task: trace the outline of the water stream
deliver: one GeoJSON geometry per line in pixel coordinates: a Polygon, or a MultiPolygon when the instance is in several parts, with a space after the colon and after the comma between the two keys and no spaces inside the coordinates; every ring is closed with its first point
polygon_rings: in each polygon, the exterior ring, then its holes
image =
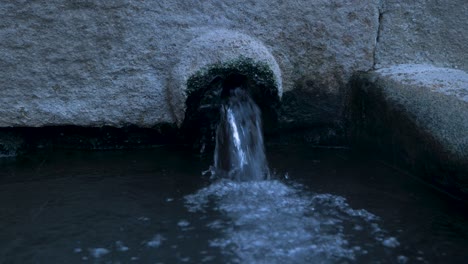
{"type": "Polygon", "coordinates": [[[269,170],[264,148],[260,110],[256,104],[244,90],[238,88],[231,91],[231,95],[221,107],[220,121],[216,131],[216,145],[214,157],[214,165],[212,173],[214,177],[225,178],[237,181],[264,180],[269,178],[269,170]]]}

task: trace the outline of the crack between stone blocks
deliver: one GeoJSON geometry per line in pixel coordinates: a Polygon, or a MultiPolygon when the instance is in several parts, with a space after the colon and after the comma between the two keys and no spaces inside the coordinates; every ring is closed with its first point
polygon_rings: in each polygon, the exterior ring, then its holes
{"type": "Polygon", "coordinates": [[[374,46],[373,55],[373,61],[372,70],[375,70],[377,62],[376,63],[377,51],[377,47],[380,41],[382,28],[382,23],[384,11],[383,12],[383,7],[382,3],[381,3],[378,9],[378,22],[377,29],[374,46]]]}

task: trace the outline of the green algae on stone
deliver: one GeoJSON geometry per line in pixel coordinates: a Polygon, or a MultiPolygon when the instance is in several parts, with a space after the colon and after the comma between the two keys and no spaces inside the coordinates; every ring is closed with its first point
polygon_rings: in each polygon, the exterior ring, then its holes
{"type": "Polygon", "coordinates": [[[238,59],[222,63],[214,64],[200,70],[190,77],[187,82],[187,95],[190,96],[193,92],[205,89],[216,77],[225,77],[230,74],[235,73],[246,76],[256,86],[267,88],[275,93],[278,85],[275,79],[273,71],[268,66],[266,63],[262,63],[246,57],[240,56],[238,59]]]}

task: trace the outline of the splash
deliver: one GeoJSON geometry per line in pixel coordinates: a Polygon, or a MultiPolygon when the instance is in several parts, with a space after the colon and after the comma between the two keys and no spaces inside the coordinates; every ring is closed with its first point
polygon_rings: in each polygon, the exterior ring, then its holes
{"type": "Polygon", "coordinates": [[[328,194],[317,194],[304,191],[300,185],[293,187],[277,180],[241,182],[237,182],[225,179],[218,181],[194,194],[185,197],[187,209],[193,213],[199,212],[203,213],[213,210],[220,212],[223,216],[206,225],[211,229],[221,232],[221,236],[210,241],[210,246],[221,249],[224,255],[230,257],[233,263],[346,263],[358,261],[364,257],[370,252],[384,250],[384,245],[379,242],[396,239],[387,237],[386,231],[379,227],[379,218],[366,210],[351,208],[344,197],[328,194]]]}

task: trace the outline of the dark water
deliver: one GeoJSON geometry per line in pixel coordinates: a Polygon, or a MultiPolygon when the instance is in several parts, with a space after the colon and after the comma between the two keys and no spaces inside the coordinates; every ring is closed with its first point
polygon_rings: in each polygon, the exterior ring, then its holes
{"type": "Polygon", "coordinates": [[[410,176],[401,173],[369,157],[354,154],[344,150],[327,150],[296,146],[268,146],[267,154],[273,179],[269,181],[243,182],[219,181],[212,183],[200,173],[209,167],[211,159],[202,159],[184,150],[173,148],[149,150],[93,152],[63,151],[39,153],[11,162],[0,162],[0,263],[465,263],[468,258],[468,221],[467,208],[438,193],[410,176]]]}

